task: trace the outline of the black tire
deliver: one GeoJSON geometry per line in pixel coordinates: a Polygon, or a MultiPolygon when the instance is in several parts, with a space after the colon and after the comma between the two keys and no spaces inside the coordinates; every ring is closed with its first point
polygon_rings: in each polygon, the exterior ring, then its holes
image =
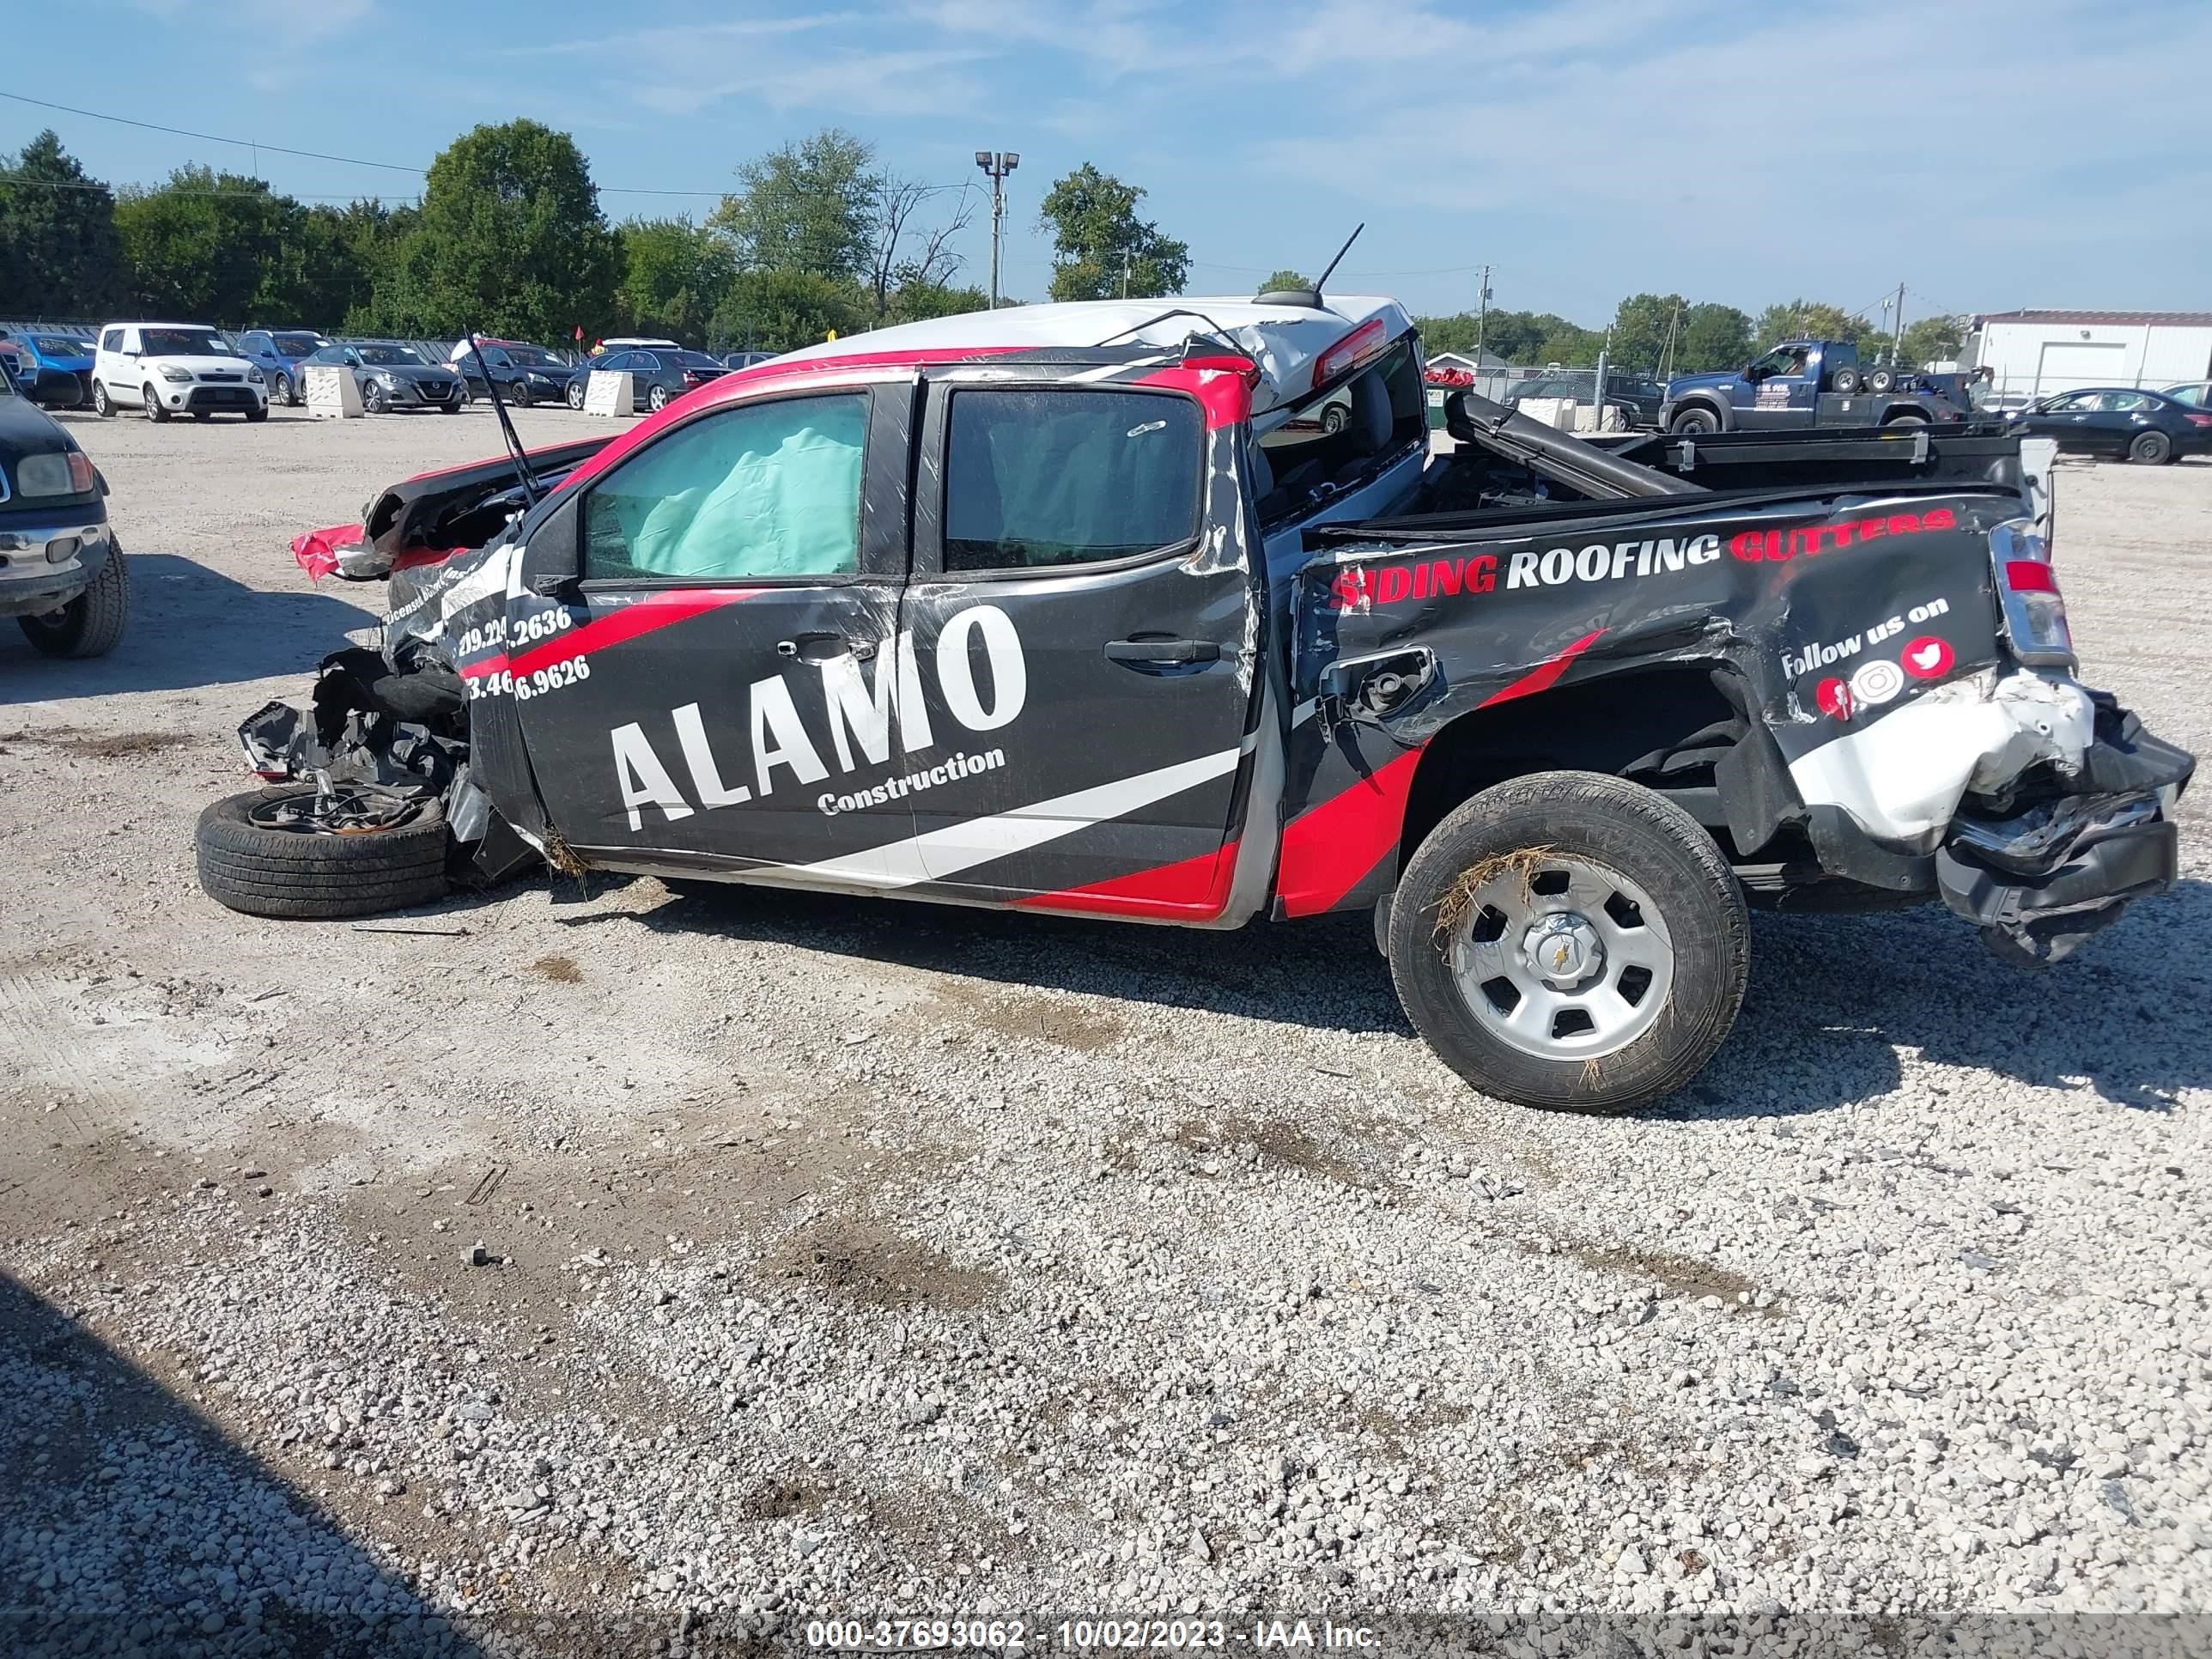
{"type": "Polygon", "coordinates": [[[142,387],[143,409],[148,419],[155,423],[165,423],[170,417],[170,413],[161,403],[155,388],[149,383],[142,387]]]}
{"type": "Polygon", "coordinates": [[[2137,434],[2130,442],[2127,453],[2127,459],[2131,462],[2142,465],[2161,465],[2172,459],[2172,448],[2171,441],[2163,432],[2145,431],[2137,434]]]}
{"type": "Polygon", "coordinates": [[[1929,417],[1924,412],[1916,410],[1902,410],[1886,416],[1882,423],[1885,427],[1923,427],[1930,424],[1929,417]]]}
{"type": "Polygon", "coordinates": [[[362,405],[366,414],[378,414],[386,412],[388,402],[381,386],[372,379],[362,389],[362,405]]]}
{"type": "Polygon", "coordinates": [[[533,405],[534,398],[531,387],[526,381],[517,381],[510,386],[508,392],[509,400],[520,408],[527,409],[533,405]]]}
{"type": "Polygon", "coordinates": [[[1895,386],[1897,379],[1895,372],[1885,367],[1875,369],[1867,378],[1866,384],[1869,390],[1876,394],[1886,394],[1895,386]]]}
{"type": "Polygon", "coordinates": [[[648,411],[656,413],[665,408],[670,399],[668,390],[665,386],[657,384],[649,388],[647,401],[648,411]]]}
{"type": "Polygon", "coordinates": [[[581,412],[585,407],[586,389],[585,382],[581,378],[571,379],[566,388],[565,400],[568,408],[574,411],[581,412]]]}
{"type": "Polygon", "coordinates": [[[204,423],[212,421],[212,410],[193,410],[191,417],[197,422],[204,423]]]}
{"type": "Polygon", "coordinates": [[[226,907],[248,915],[285,919],[335,919],[376,914],[432,902],[449,890],[446,864],[449,840],[441,807],[436,800],[425,801],[412,819],[392,828],[362,834],[313,834],[270,827],[252,817],[255,808],[313,793],[313,785],[289,784],[229,797],[210,805],[200,817],[197,835],[197,870],[204,891],[226,907]]]}
{"type": "Polygon", "coordinates": [[[1349,421],[1348,412],[1345,405],[1333,403],[1325,407],[1322,419],[1322,424],[1324,433],[1333,435],[1341,432],[1349,421]]]}
{"type": "Polygon", "coordinates": [[[245,413],[245,418],[250,422],[262,422],[267,420],[270,415],[270,404],[264,401],[250,408],[245,413]]]}
{"type": "Polygon", "coordinates": [[[1693,405],[1677,411],[1671,419],[1668,430],[1674,433],[1696,434],[1717,433],[1720,428],[1720,422],[1717,414],[1707,406],[1693,405]]]}
{"type": "Polygon", "coordinates": [[[278,370],[269,383],[269,397],[271,403],[282,402],[289,406],[295,403],[291,379],[287,374],[278,370]]]}
{"type": "Polygon", "coordinates": [[[21,617],[19,625],[34,647],[45,655],[65,659],[85,659],[106,655],[118,643],[125,631],[128,617],[130,589],[128,574],[119,543],[111,539],[107,559],[86,590],[51,617],[21,617]]]}
{"type": "MultiPolygon", "coordinates": [[[[1749,927],[1741,890],[1712,837],[1681,809],[1650,791],[1607,775],[1558,770],[1518,778],[1481,793],[1450,812],[1417,848],[1397,888],[1389,915],[1389,952],[1394,981],[1410,1021],[1439,1056],[1473,1086],[1498,1098],[1542,1109],[1616,1114],[1671,1093],[1694,1077],[1729,1035],[1741,1006],[1748,975],[1749,927]],[[1539,1057],[1494,1032],[1477,1016],[1439,935],[1439,915],[1462,876],[1491,861],[1534,856],[1532,865],[1512,866],[1530,885],[1543,879],[1543,854],[1626,880],[1648,896],[1670,958],[1670,978],[1642,1030],[1625,1045],[1595,1059],[1539,1057]]],[[[1640,909],[1632,926],[1647,926],[1640,909]]]]}
{"type": "Polygon", "coordinates": [[[440,406],[440,412],[449,415],[459,413],[463,405],[463,401],[457,398],[440,406]]]}
{"type": "Polygon", "coordinates": [[[102,419],[110,418],[116,413],[116,408],[109,396],[104,383],[96,381],[94,386],[93,395],[93,407],[97,416],[102,419]]]}
{"type": "Polygon", "coordinates": [[[1854,368],[1845,367],[1836,370],[1832,376],[1831,384],[1834,392],[1843,395],[1855,394],[1862,388],[1863,380],[1860,371],[1854,368]]]}

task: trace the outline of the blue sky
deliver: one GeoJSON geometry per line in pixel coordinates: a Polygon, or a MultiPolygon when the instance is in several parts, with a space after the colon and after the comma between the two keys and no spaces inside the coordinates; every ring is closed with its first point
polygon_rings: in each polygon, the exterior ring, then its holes
{"type": "MultiPolygon", "coordinates": [[[[2045,306],[2166,308],[2212,307],[2212,133],[2203,115],[2212,7],[2186,0],[1884,0],[1753,5],[1744,0],[1316,0],[1297,5],[1238,0],[925,0],[845,9],[646,0],[615,7],[549,0],[76,0],[21,10],[9,29],[12,91],[211,133],[418,167],[474,121],[529,116],[574,132],[602,186],[718,192],[742,159],[826,124],[858,131],[903,173],[954,185],[975,179],[975,149],[1019,150],[1008,213],[1007,291],[1042,298],[1050,256],[1035,209],[1052,178],[1087,159],[1150,191],[1144,210],[1193,248],[1193,292],[1247,291],[1269,269],[1318,264],[1358,221],[1368,224],[1335,286],[1398,294],[1421,312],[1472,308],[1478,264],[1493,265],[1494,303],[1602,324],[1623,294],[1649,289],[1756,307],[1800,293],[1861,310],[1904,281],[1909,314],[2045,306]]],[[[252,151],[0,101],[0,149],[51,124],[94,173],[113,182],[155,180],[185,160],[252,171],[252,151]]],[[[301,194],[412,193],[409,174],[261,153],[258,167],[278,188],[301,194]]],[[[711,196],[606,194],[611,216],[710,210],[711,196]]],[[[988,272],[988,211],[961,240],[975,281],[988,272]]]]}

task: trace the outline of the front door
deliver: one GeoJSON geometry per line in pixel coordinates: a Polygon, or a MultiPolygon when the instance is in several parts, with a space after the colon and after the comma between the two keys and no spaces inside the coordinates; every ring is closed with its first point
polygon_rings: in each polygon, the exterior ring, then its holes
{"type": "Polygon", "coordinates": [[[1742,428],[1753,429],[1802,425],[1809,420],[1817,401],[1818,369],[1808,346],[1778,347],[1752,366],[1759,377],[1751,383],[1740,382],[1731,387],[1736,424],[1742,428]]]}
{"type": "Polygon", "coordinates": [[[902,606],[902,626],[929,690],[927,728],[903,727],[906,798],[916,820],[915,873],[963,896],[1200,921],[1223,910],[1235,851],[1228,838],[1245,781],[1266,636],[1246,543],[1242,423],[1225,424],[1185,392],[1091,383],[1016,386],[967,381],[933,386],[923,434],[914,583],[902,606]]]}
{"type": "Polygon", "coordinates": [[[759,398],[708,409],[671,428],[583,486],[568,549],[531,547],[509,614],[507,666],[538,788],[553,830],[592,863],[626,869],[757,871],[805,881],[796,867],[862,854],[912,834],[905,803],[870,790],[898,768],[887,676],[906,566],[905,473],[913,389],[911,381],[759,398]],[[529,582],[571,556],[580,542],[581,602],[551,605],[528,592],[529,582]]]}

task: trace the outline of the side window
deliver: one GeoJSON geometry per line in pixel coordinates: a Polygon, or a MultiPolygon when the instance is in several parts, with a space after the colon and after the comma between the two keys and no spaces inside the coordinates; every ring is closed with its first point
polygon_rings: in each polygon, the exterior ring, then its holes
{"type": "Polygon", "coordinates": [[[640,373],[654,373],[661,367],[658,356],[649,352],[641,351],[635,354],[630,367],[640,373]]]}
{"type": "Polygon", "coordinates": [[[595,368],[609,372],[627,372],[635,368],[634,353],[622,352],[606,356],[596,361],[592,365],[595,368]]]}
{"type": "Polygon", "coordinates": [[[1121,559],[1187,542],[1198,534],[1203,427],[1197,404],[1181,396],[1089,391],[960,389],[951,393],[945,473],[944,565],[948,572],[1052,567],[1121,559]]]}
{"type": "Polygon", "coordinates": [[[585,506],[586,580],[674,577],[710,580],[848,574],[857,570],[862,468],[868,405],[866,393],[839,393],[739,406],[690,422],[621,464],[591,489],[585,506]]]}

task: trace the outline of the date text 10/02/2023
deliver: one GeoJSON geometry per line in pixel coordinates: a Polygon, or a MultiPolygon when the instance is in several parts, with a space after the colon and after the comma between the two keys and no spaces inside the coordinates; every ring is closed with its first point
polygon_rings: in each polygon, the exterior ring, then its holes
{"type": "Polygon", "coordinates": [[[1380,1633],[1366,1625],[1300,1619],[1255,1620],[1247,1629],[1218,1619],[1098,1616],[1037,1621],[1013,1619],[834,1620],[809,1621],[804,1634],[811,1649],[855,1651],[1003,1650],[1035,1645],[1049,1651],[1170,1651],[1249,1646],[1261,1650],[1375,1651],[1380,1645],[1380,1633]]]}

